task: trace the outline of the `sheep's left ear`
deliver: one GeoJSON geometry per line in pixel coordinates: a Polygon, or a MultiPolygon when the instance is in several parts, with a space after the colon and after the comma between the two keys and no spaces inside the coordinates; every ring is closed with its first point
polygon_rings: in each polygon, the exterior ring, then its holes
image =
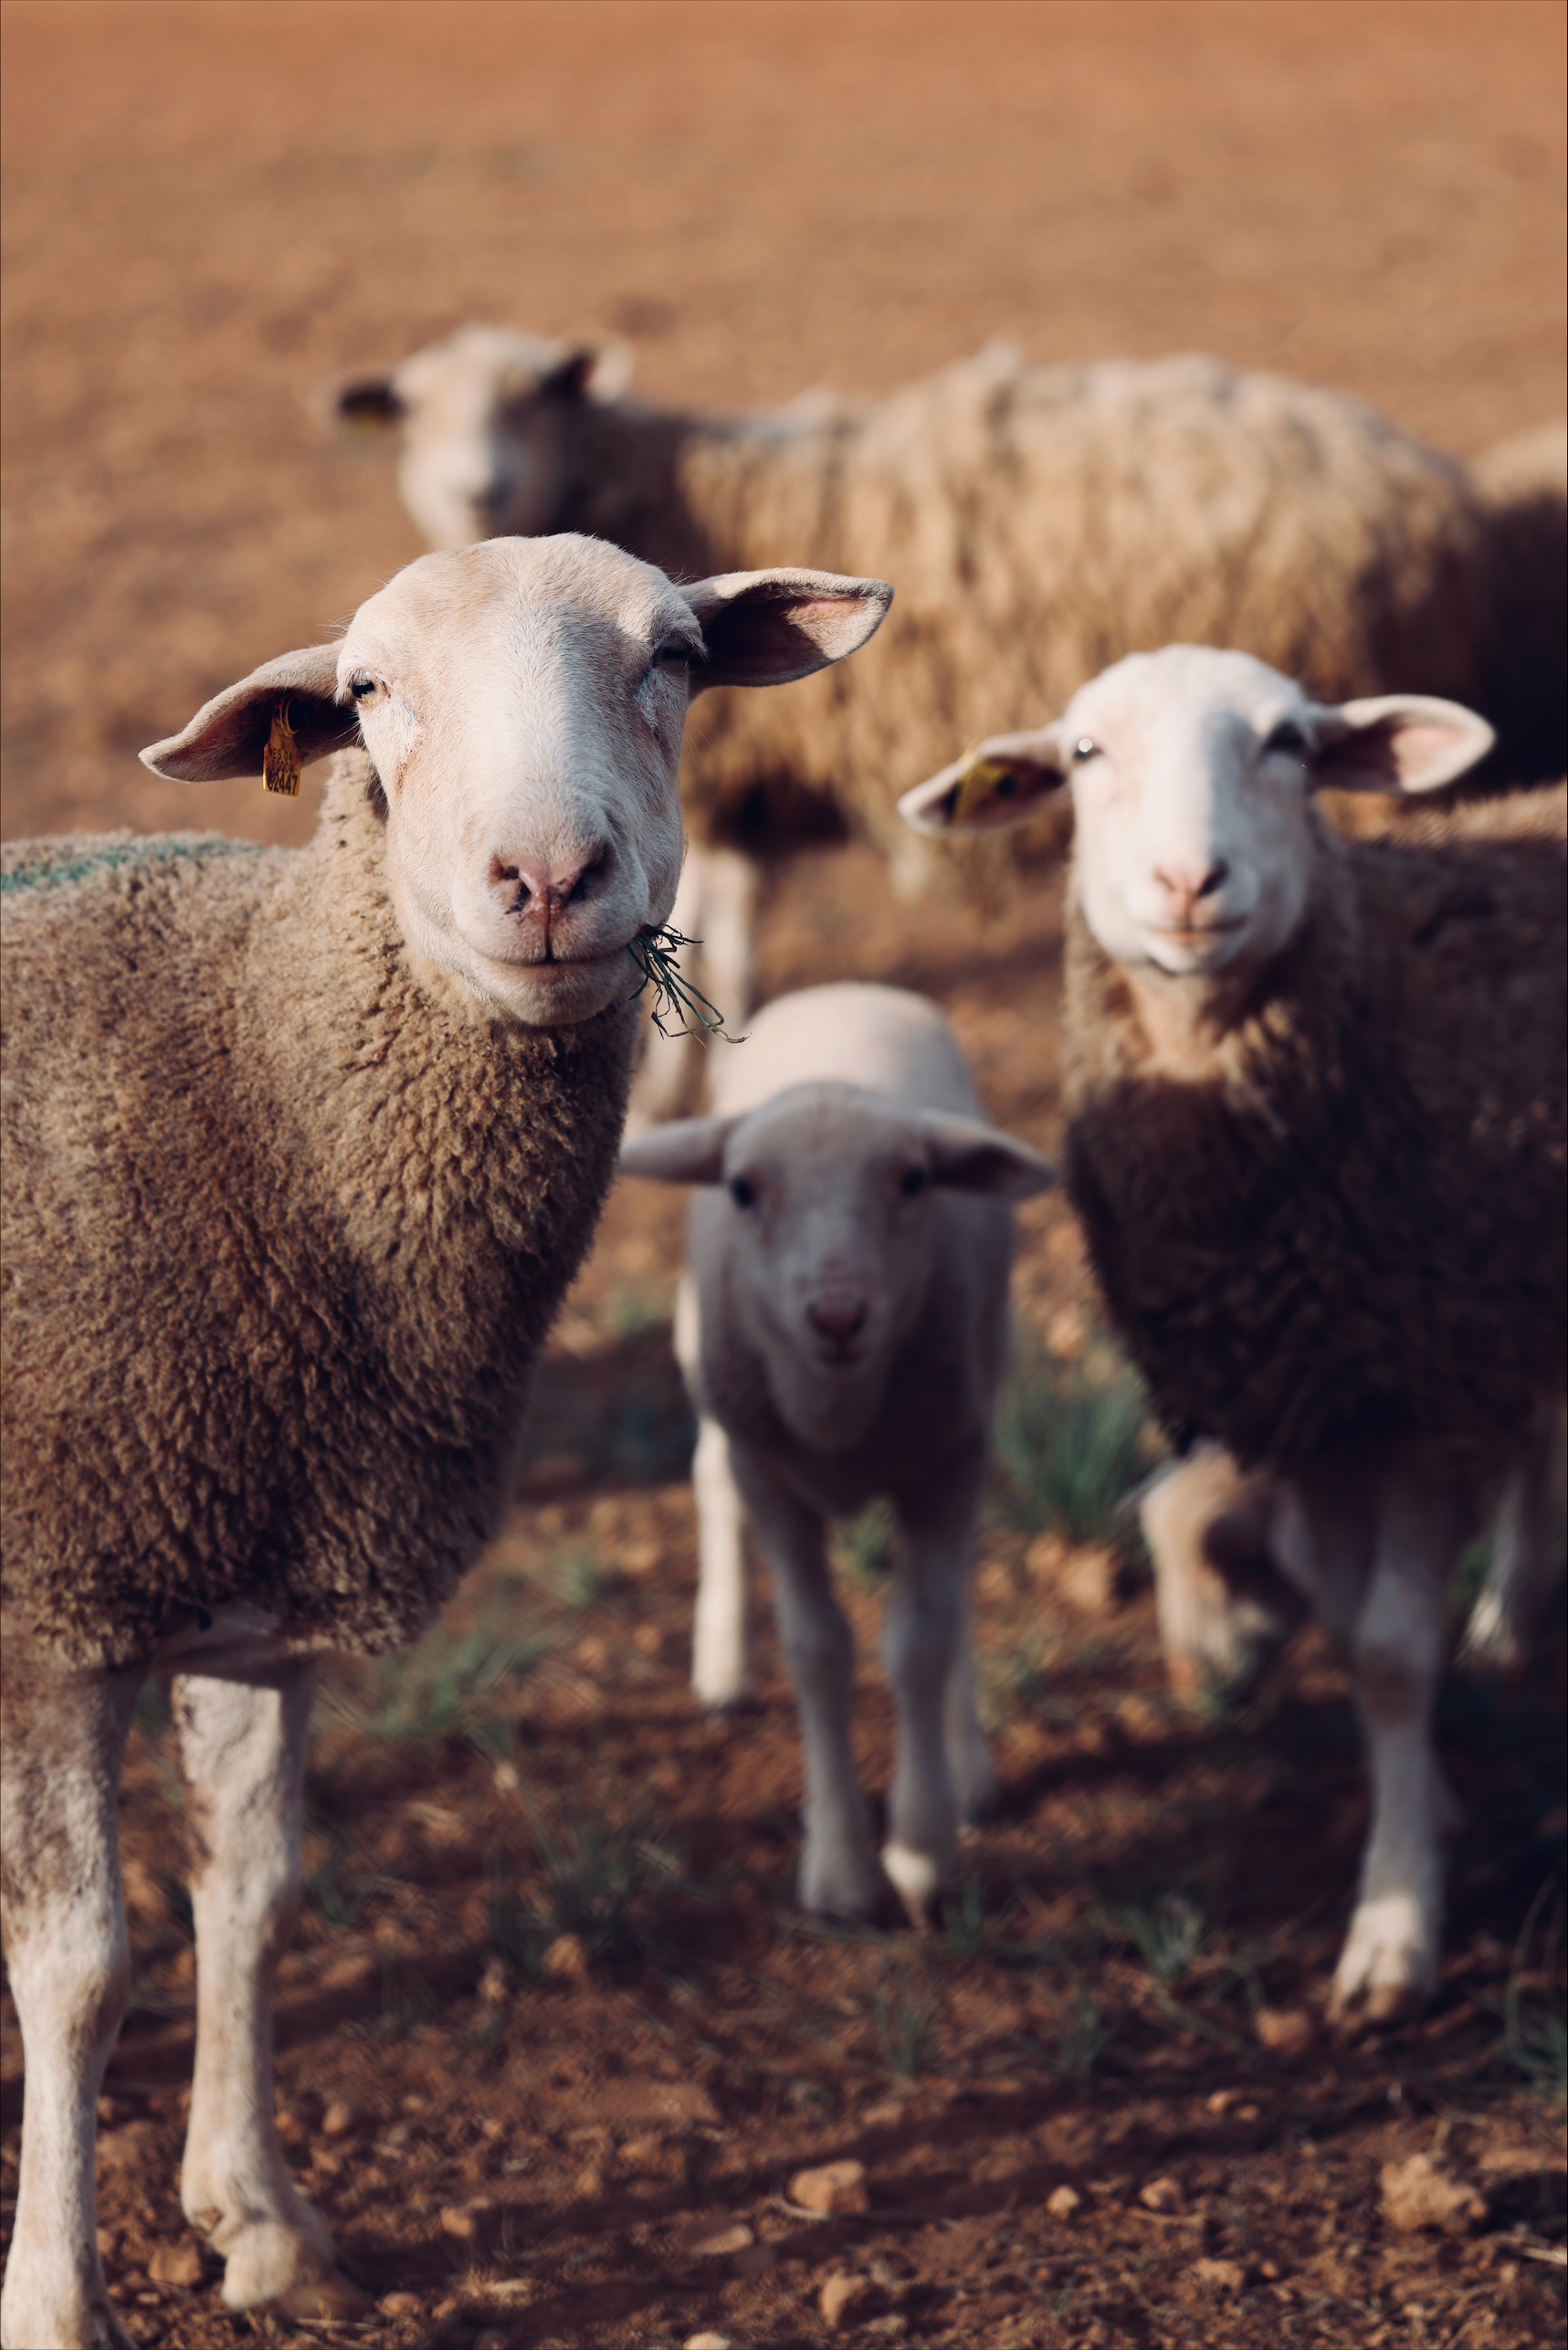
{"type": "Polygon", "coordinates": [[[1054,1187],[1059,1177],[1055,1164],[1009,1135],[976,1122],[955,1118],[929,1117],[922,1122],[928,1140],[930,1176],[933,1184],[975,1196],[1010,1202],[1018,1202],[1054,1187]]]}
{"type": "Polygon", "coordinates": [[[721,574],[679,589],[701,626],[707,659],[691,669],[692,694],[718,686],[773,686],[803,679],[853,654],[875,634],[891,604],[894,589],[884,581],[795,568],[721,574]]]}
{"type": "Polygon", "coordinates": [[[320,424],[362,433],[382,433],[402,422],[405,409],[396,391],[392,370],[373,374],[356,371],[334,376],[317,387],[309,403],[320,424]]]}
{"type": "Polygon", "coordinates": [[[1057,728],[1047,728],[991,737],[981,741],[939,774],[904,794],[897,803],[900,815],[916,831],[939,838],[994,832],[1013,828],[1037,815],[1042,802],[1065,785],[1068,773],[1058,745],[1057,728]]]}
{"type": "Polygon", "coordinates": [[[731,1133],[739,1121],[735,1115],[672,1122],[652,1129],[625,1143],[619,1156],[620,1173],[671,1184],[716,1185],[722,1181],[724,1154],[731,1133]]]}
{"type": "Polygon", "coordinates": [[[1422,793],[1436,789],[1466,773],[1489,752],[1497,737],[1487,721],[1462,705],[1438,698],[1415,695],[1393,695],[1355,700],[1323,710],[1309,761],[1313,787],[1385,794],[1422,793]]]}

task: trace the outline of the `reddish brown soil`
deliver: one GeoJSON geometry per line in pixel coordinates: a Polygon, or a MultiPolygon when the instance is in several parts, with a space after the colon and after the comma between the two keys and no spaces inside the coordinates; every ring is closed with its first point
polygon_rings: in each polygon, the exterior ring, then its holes
{"type": "MultiPolygon", "coordinates": [[[[413,1665],[334,1674],[310,1770],[305,1910],[279,1987],[280,2096],[290,2154],[381,2312],[342,2337],[389,2345],[676,2345],[706,2326],[751,2345],[818,2342],[825,2277],[868,2280],[847,2338],[974,2345],[1505,2345],[1561,2339],[1563,2146],[1548,2018],[1561,2012],[1561,1670],[1507,1702],[1456,1676],[1443,1701],[1443,1748],[1469,1818],[1455,1857],[1447,1974],[1428,2020],[1350,2052],[1322,2037],[1315,2004],[1347,1915],[1364,1799],[1343,1679],[1308,1638],[1242,1712],[1198,1721],[1165,1700],[1147,1590],[1084,1616],[1000,1520],[983,1547],[979,1634],[1005,1793],[943,1934],[824,1933],[792,1910],[799,1755],[770,1634],[757,1708],[728,1729],[700,1720],[684,1684],[694,1563],[682,1405],[667,1338],[680,1202],[652,1190],[618,1196],[552,1352],[522,1502],[509,1537],[413,1665]],[[1489,2211],[1455,2236],[1398,2234],[1380,2209],[1380,2169],[1426,2152],[1481,2189],[1489,2211]],[[577,1879],[637,1881],[577,1981],[545,1965],[577,1879]],[[871,2213],[815,2223],[784,2208],[795,2168],[843,2155],[868,2164],[871,2213]],[[1296,2013],[1311,2043],[1289,2058],[1258,2044],[1259,2008],[1296,2013]]],[[[5,830],[193,822],[299,839],[311,817],[242,791],[161,785],[130,756],[257,659],[319,636],[416,547],[382,451],[318,439],[303,395],[334,366],[398,353],[468,315],[628,333],[649,391],[739,404],[820,381],[880,386],[1005,333],[1040,359],[1198,346],[1350,385],[1461,452],[1562,412],[1561,9],[1542,5],[111,5],[7,7],[5,830]]],[[[226,2316],[212,2283],[149,2282],[153,2252],[186,2245],[175,2186],[193,1978],[160,1711],[146,1707],[122,1809],[137,1988],[103,2108],[102,2215],[108,2267],[134,2334],[180,2350],[326,2333],[226,2316]]],[[[766,921],[767,991],[848,972],[926,987],[953,1014],[996,1116],[1048,1148],[1055,1136],[1056,900],[984,928],[958,908],[894,909],[874,859],[854,851],[806,858],[778,882],[766,921]]],[[[1026,1329],[1089,1300],[1070,1220],[1048,1201],[1026,1213],[1018,1297],[1026,1329]]],[[[875,1658],[876,1595],[849,1583],[866,1662],[859,1744],[869,1785],[886,1784],[890,1722],[875,1658]]],[[[21,2051],[5,2007],[5,2204],[14,2195],[21,2051]]]]}

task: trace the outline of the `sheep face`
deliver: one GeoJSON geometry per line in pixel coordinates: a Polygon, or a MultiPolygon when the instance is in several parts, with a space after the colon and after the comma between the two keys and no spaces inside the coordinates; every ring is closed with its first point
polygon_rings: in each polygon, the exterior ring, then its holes
{"type": "Polygon", "coordinates": [[[1243,653],[1175,646],[1121,661],[1079,691],[1059,721],[1034,733],[993,737],[899,803],[915,828],[942,834],[998,830],[1026,819],[1048,793],[1070,785],[1074,802],[1076,883],[1085,918],[1102,948],[1121,963],[1188,977],[1260,964],[1275,957],[1293,937],[1307,906],[1318,838],[1310,799],[1320,786],[1388,793],[1427,791],[1451,780],[1485,754],[1494,738],[1486,722],[1458,705],[1422,696],[1390,696],[1331,706],[1314,703],[1289,680],[1243,653]]]}
{"type": "Polygon", "coordinates": [[[321,395],[326,411],[352,428],[395,428],[401,436],[397,481],[405,506],[434,549],[455,549],[499,535],[540,535],[557,528],[567,490],[564,431],[568,410],[582,397],[613,397],[623,374],[618,353],[575,350],[520,332],[468,325],[384,374],[340,379],[321,395]]]}
{"type": "Polygon", "coordinates": [[[272,662],[205,706],[182,734],[142,754],[153,772],[186,781],[257,772],[282,732],[292,766],[361,735],[374,763],[385,810],[387,886],[415,962],[490,1010],[533,1027],[582,1021],[629,993],[638,975],[628,949],[640,932],[663,924],[672,907],[683,852],[678,776],[688,700],[706,685],[785,683],[845,656],[875,631],[891,596],[886,585],[803,572],[738,574],[678,589],[659,571],[596,540],[509,539],[419,559],[358,610],[342,640],[272,662]]]}
{"type": "Polygon", "coordinates": [[[842,1456],[861,1444],[881,1411],[893,1364],[917,1327],[931,1283],[935,1251],[953,1228],[944,1201],[955,1195],[1004,1203],[1033,1195],[1055,1180],[1051,1165],[1015,1140],[971,1120],[910,1110],[849,1085],[824,1082],[791,1087],[750,1114],[686,1122],[640,1136],[622,1153],[625,1171],[712,1186],[694,1217],[693,1250],[700,1289],[708,1290],[703,1266],[716,1247],[726,1256],[734,1315],[763,1365],[773,1404],[794,1434],[816,1453],[842,1456]]]}

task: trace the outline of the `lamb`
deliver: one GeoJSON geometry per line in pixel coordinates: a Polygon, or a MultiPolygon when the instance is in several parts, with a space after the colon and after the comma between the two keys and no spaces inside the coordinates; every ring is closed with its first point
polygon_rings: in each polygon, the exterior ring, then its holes
{"type": "Polygon", "coordinates": [[[782,1636],[799,1703],[805,1751],[805,1839],[797,1890],[805,1909],[855,1919],[870,1913],[877,1891],[871,1835],[849,1741],[853,1670],[850,1628],[832,1592],[825,1541],[828,1523],[885,1496],[895,1505],[900,1533],[883,1646],[897,1707],[897,1755],[883,1865],[918,1924],[956,1870],[959,1825],[988,1801],[994,1782],[974,1704],[966,1627],[966,1588],[994,1398],[1004,1364],[1014,1203],[1049,1186],[1055,1171],[1031,1150],[986,1125],[959,1045],[939,1011],[917,996],[881,986],[838,984],[778,998],[754,1021],[749,1041],[720,1065],[714,1115],[661,1126],[627,1143],[620,1164],[628,1174],[700,1186],[692,1204],[689,1259],[678,1313],[678,1347],[700,1427],[695,1466],[701,1561],[695,1677],[700,1693],[720,1702],[738,1695],[744,1678],[742,1516],[750,1521],[773,1575],[782,1636]]]}
{"type": "MultiPolygon", "coordinates": [[[[748,1009],[756,855],[784,846],[837,808],[880,842],[900,889],[921,887],[932,860],[894,817],[895,795],[987,725],[1024,723],[1039,707],[1057,707],[1112,659],[1177,638],[1243,647],[1333,699],[1404,683],[1469,700],[1481,684],[1480,508],[1462,471],[1346,395],[1194,357],[1037,369],[1000,344],[879,400],[810,395],[780,410],[727,417],[653,409],[619,396],[619,359],[501,330],[468,327],[388,371],[341,380],[327,401],[346,420],[396,427],[403,497],[434,544],[459,544],[500,530],[587,529],[682,576],[749,562],[782,539],[900,580],[900,616],[866,662],[762,715],[731,695],[711,701],[689,746],[683,786],[693,843],[675,924],[703,942],[703,985],[734,1024],[748,1009]]],[[[679,1048],[656,1048],[638,1098],[649,1118],[673,1108],[687,1071],[679,1048]]]]}
{"type": "Polygon", "coordinates": [[[27,2062],[26,2126],[0,2333],[7,2350],[121,2345],[94,2239],[94,2103],[130,1979],[115,1834],[115,1790],[137,1690],[149,1672],[170,1674],[196,1846],[197,2049],[181,2200],[225,2260],[227,2305],[329,2318],[360,2306],[323,2227],[291,2186],[273,2127],[269,1990],[298,1891],[303,1747],[320,1653],[384,1650],[417,1635],[497,1528],[510,1496],[530,1368],[592,1232],[616,1164],[636,1027],[634,943],[668,915],[681,862],[679,759],[689,700],[711,683],[780,683],[850,653],[876,629],[891,593],[879,583],[783,569],[679,587],[620,550],[573,535],[426,556],[360,607],[342,638],[268,662],[142,756],[158,775],[188,781],[255,774],[296,788],[301,764],[337,750],[313,844],[286,854],[200,835],[76,837],[26,845],[5,862],[4,1795],[5,1934],[27,2062]]]}
{"type": "Polygon", "coordinates": [[[1391,696],[1330,706],[1243,653],[1177,646],[1121,662],[1081,690],[1053,725],[987,741],[903,800],[908,820],[934,831],[1005,826],[1071,781],[1076,841],[1068,916],[1064,1084],[1068,1182],[1110,1312],[1170,1428],[1207,1437],[1274,1481],[1264,1546],[1349,1651],[1371,1752],[1373,1809],[1357,1904],[1331,1992],[1344,2029],[1401,2015],[1435,1987],[1440,1944],[1442,1789],[1429,1730],[1453,1570],[1511,1478],[1529,1480],[1564,1381],[1564,796],[1537,791],[1434,816],[1399,842],[1350,843],[1331,832],[1312,800],[1322,786],[1425,792],[1454,778],[1489,748],[1491,730],[1466,709],[1426,697],[1391,696]]]}

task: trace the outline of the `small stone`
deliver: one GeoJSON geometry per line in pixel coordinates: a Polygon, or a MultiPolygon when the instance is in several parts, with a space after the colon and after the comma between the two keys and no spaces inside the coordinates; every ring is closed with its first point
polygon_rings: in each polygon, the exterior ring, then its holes
{"type": "Polygon", "coordinates": [[[909,2332],[910,2320],[900,2313],[890,2313],[868,2320],[863,2329],[868,2335],[882,2338],[900,2338],[909,2332]]]}
{"type": "Polygon", "coordinates": [[[823,2282],[818,2297],[818,2307],[828,2330],[837,2333],[856,2323],[858,2314],[865,2313],[874,2290],[869,2278],[835,2273],[823,2282]]]}
{"type": "Polygon", "coordinates": [[[334,2099],[328,2103],[322,2115],[321,2127],[323,2134],[329,2138],[344,2136],[351,2134],[358,2124],[360,2117],[355,2108],[343,2099],[334,2099]]]}
{"type": "Polygon", "coordinates": [[[1058,2186],[1046,2199],[1045,2208],[1051,2217],[1063,2220],[1070,2218],[1081,2207],[1083,2198],[1071,2186],[1064,2183],[1058,2186]]]}
{"type": "Polygon", "coordinates": [[[734,2222],[694,2241],[689,2248],[694,2256],[706,2258],[731,2255],[750,2247],[754,2242],[753,2232],[744,2222],[734,2222]]]}
{"type": "Polygon", "coordinates": [[[477,2217],[469,2208],[458,2206],[449,2206],[442,2208],[439,2215],[440,2226],[445,2233],[458,2239],[467,2241],[474,2239],[478,2236],[479,2227],[477,2217]]]}
{"type": "Polygon", "coordinates": [[[1190,2273],[1197,2282],[1211,2291],[1230,2294],[1238,2294],[1245,2289],[1247,2275],[1243,2264],[1234,2260],[1213,2258],[1201,2258],[1191,2264],[1190,2273]]]}
{"type": "Polygon", "coordinates": [[[788,2197],[797,2208],[822,2216],[868,2212],[870,2208],[865,2166],[857,2160],[845,2159],[797,2172],[789,2184],[788,2197]]]}
{"type": "Polygon", "coordinates": [[[1056,1588],[1060,1597],[1078,1612],[1091,1617],[1102,1617],[1114,1611],[1121,1595],[1121,1570],[1115,1554],[1100,1545],[1079,1545],[1071,1550],[1056,1576],[1056,1588]]]}
{"type": "Polygon", "coordinates": [[[378,2312],[388,2318],[416,2317],[422,2313],[423,2303],[418,2294],[405,2291],[394,2291],[381,2297],[376,2305],[378,2312]]]}
{"type": "Polygon", "coordinates": [[[484,1968],[477,1986],[477,1994],[482,2004],[499,2006],[504,2004],[508,1995],[509,1980],[506,1968],[499,1958],[492,1957],[484,1968]]]}
{"type": "Polygon", "coordinates": [[[683,2350],[740,2350],[734,2338],[718,2332],[710,2330],[697,2333],[687,2338],[683,2350]]]}
{"type": "Polygon", "coordinates": [[[1305,2009],[1260,2007],[1255,2015],[1254,2029],[1258,2043],[1272,2053],[1295,2060],[1308,2052],[1316,2038],[1316,2028],[1312,2018],[1305,2009]]]}
{"type": "Polygon", "coordinates": [[[174,2245],[160,2244],[154,2249],[147,2264],[147,2273],[152,2283],[187,2287],[200,2284],[204,2275],[204,2264],[200,2249],[195,2242],[188,2240],[174,2245]]]}
{"type": "Polygon", "coordinates": [[[574,1934],[564,1934],[556,1937],[544,1951],[542,1964],[543,1975],[552,1979],[578,1983],[588,1981],[591,1969],[589,1954],[582,1937],[574,1934]]]}
{"type": "Polygon", "coordinates": [[[1146,2184],[1141,2190],[1139,2200],[1144,2208],[1154,2213],[1166,2215],[1179,2213],[1184,2208],[1184,2199],[1179,2184],[1169,2176],[1161,2176],[1146,2184]]]}
{"type": "Polygon", "coordinates": [[[603,2197],[605,2190],[605,2179],[604,2170],[593,2162],[584,2166],[575,2176],[574,2181],[574,2191],[576,2196],[585,2200],[594,2200],[603,2197]]]}
{"type": "Polygon", "coordinates": [[[1217,2116],[1223,2116],[1229,2112],[1237,2100],[1240,2092],[1234,2089],[1223,2088],[1213,2092],[1206,2101],[1206,2111],[1217,2116]]]}
{"type": "Polygon", "coordinates": [[[516,1794],[520,1790],[521,1784],[521,1776],[514,1764],[503,1759],[495,1765],[493,1772],[493,1783],[497,1791],[503,1794],[516,1794]]]}
{"type": "Polygon", "coordinates": [[[510,2350],[510,2337],[496,2327],[486,2327],[474,2336],[471,2350],[510,2350]]]}
{"type": "Polygon", "coordinates": [[[1450,2234],[1462,2233],[1488,2218],[1489,2209],[1483,2197],[1453,2176],[1427,2154],[1415,2154],[1402,2163],[1384,2164],[1380,2176],[1384,2216],[1392,2227],[1404,2234],[1433,2229],[1450,2234]]]}

